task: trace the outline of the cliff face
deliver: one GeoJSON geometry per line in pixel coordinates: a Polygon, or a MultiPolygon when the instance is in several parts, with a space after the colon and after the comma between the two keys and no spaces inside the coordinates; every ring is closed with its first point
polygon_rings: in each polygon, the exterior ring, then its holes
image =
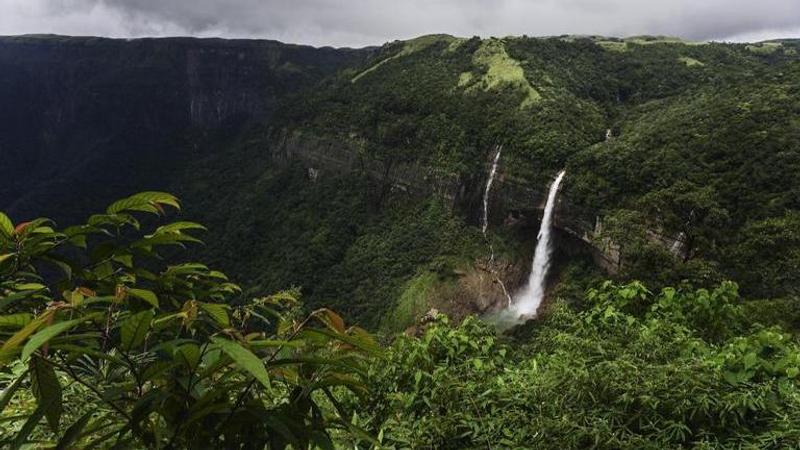
{"type": "MultiPolygon", "coordinates": [[[[303,166],[311,183],[321,177],[351,173],[360,173],[379,181],[392,191],[401,192],[413,197],[438,196],[447,200],[453,208],[461,211],[463,215],[477,224],[483,208],[482,198],[486,182],[485,177],[474,179],[460,179],[457,175],[437,173],[420,162],[390,166],[383,161],[369,157],[359,150],[359,143],[317,136],[312,133],[299,132],[283,133],[273,153],[273,161],[281,167],[295,162],[303,166]]],[[[522,221],[535,224],[539,222],[549,186],[536,186],[524,179],[507,175],[505,166],[501,159],[489,199],[489,220],[494,226],[522,221]]],[[[572,241],[573,247],[578,246],[591,253],[597,264],[609,272],[617,272],[621,261],[616,243],[603,241],[598,238],[602,230],[602,223],[596,212],[578,208],[563,192],[558,199],[554,225],[562,232],[561,236],[572,241]]],[[[673,247],[675,240],[659,235],[664,247],[673,247]]],[[[488,160],[484,176],[488,176],[491,166],[488,160]]]]}
{"type": "MultiPolygon", "coordinates": [[[[366,155],[359,142],[323,137],[307,132],[283,132],[272,153],[273,162],[280,167],[295,163],[303,166],[311,183],[322,177],[352,173],[359,173],[376,180],[387,189],[414,197],[438,196],[446,200],[466,217],[477,225],[483,209],[482,197],[492,162],[487,161],[483,176],[472,179],[463,179],[454,174],[438,173],[419,161],[393,165],[366,155]]],[[[570,251],[582,251],[590,253],[596,264],[609,273],[617,273],[622,263],[619,244],[603,237],[603,220],[598,211],[578,207],[563,190],[559,195],[553,222],[564,245],[570,247],[570,251]]],[[[549,187],[535,185],[525,179],[508,175],[506,166],[501,159],[489,198],[489,222],[495,226],[524,222],[538,227],[549,187]]],[[[664,234],[663,230],[650,230],[647,237],[650,241],[667,249],[677,258],[685,259],[687,255],[685,236],[664,234]]]]}
{"type": "Polygon", "coordinates": [[[240,127],[250,122],[267,123],[281,99],[311,85],[340,68],[358,63],[368,56],[370,50],[322,49],[266,41],[173,38],[126,40],[46,36],[0,37],[0,114],[0,154],[4,158],[0,170],[0,208],[22,219],[47,211],[57,218],[67,218],[67,210],[79,216],[114,198],[137,190],[164,188],[166,179],[188,159],[195,157],[204,140],[234,133],[240,127]],[[54,211],[51,205],[72,205],[54,211]]]}

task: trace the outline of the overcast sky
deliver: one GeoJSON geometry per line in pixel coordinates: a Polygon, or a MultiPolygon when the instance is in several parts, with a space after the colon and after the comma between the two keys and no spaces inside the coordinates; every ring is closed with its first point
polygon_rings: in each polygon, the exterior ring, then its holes
{"type": "Polygon", "coordinates": [[[643,34],[671,35],[696,40],[761,40],[780,37],[800,37],[800,0],[0,0],[0,35],[35,33],[124,37],[186,35],[277,39],[286,42],[353,47],[381,44],[388,41],[432,33],[445,33],[461,36],[478,36],[589,34],[624,36],[643,34]]]}

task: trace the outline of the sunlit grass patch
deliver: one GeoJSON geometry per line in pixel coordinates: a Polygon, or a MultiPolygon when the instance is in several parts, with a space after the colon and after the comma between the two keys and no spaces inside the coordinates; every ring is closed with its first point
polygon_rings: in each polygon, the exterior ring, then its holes
{"type": "Polygon", "coordinates": [[[697,66],[703,66],[706,65],[702,62],[696,59],[690,57],[682,56],[678,58],[679,61],[690,67],[697,66]]]}
{"type": "MultiPolygon", "coordinates": [[[[537,102],[541,99],[541,95],[530,83],[526,78],[523,69],[518,61],[509,56],[501,40],[495,39],[490,39],[483,42],[479,49],[473,54],[473,63],[478,66],[484,68],[486,72],[472,87],[480,87],[487,91],[505,86],[512,86],[523,90],[527,95],[520,106],[524,107],[537,102]]],[[[462,75],[458,81],[467,83],[472,79],[462,75]]]]}
{"type": "Polygon", "coordinates": [[[747,44],[746,49],[753,53],[763,55],[767,55],[775,53],[778,49],[782,48],[782,44],[775,42],[765,42],[761,43],[748,45],[747,44]]]}
{"type": "Polygon", "coordinates": [[[621,52],[625,52],[628,50],[627,43],[623,42],[613,41],[598,41],[597,44],[606,50],[610,51],[621,52]]]}

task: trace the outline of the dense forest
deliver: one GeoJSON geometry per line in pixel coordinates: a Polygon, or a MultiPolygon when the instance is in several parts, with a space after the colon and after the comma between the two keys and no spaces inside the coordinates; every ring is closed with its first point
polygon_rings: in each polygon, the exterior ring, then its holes
{"type": "Polygon", "coordinates": [[[800,42],[790,40],[745,44],[700,43],[650,35],[623,39],[594,36],[472,38],[432,35],[359,50],[316,49],[273,42],[176,39],[118,40],[45,36],[0,38],[0,101],[26,106],[0,112],[0,178],[0,310],[0,443],[7,448],[796,448],[800,440],[800,42]],[[535,317],[507,317],[507,291],[513,298],[527,283],[550,185],[560,170],[567,170],[554,204],[552,255],[544,303],[535,317]]]}

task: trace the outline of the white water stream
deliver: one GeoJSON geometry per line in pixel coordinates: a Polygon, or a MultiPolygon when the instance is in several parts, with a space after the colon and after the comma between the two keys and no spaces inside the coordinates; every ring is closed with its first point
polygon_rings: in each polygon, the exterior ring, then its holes
{"type": "Polygon", "coordinates": [[[502,146],[500,146],[494,158],[489,177],[486,185],[484,194],[483,199],[483,204],[482,231],[485,236],[488,226],[488,220],[489,198],[491,187],[494,181],[497,171],[498,165],[500,158],[502,150],[502,146]]]}
{"type": "Polygon", "coordinates": [[[562,170],[551,185],[549,191],[540,228],[531,271],[527,286],[516,296],[513,306],[514,312],[520,316],[535,316],[545,294],[546,280],[551,261],[552,248],[551,243],[552,220],[557,194],[566,171],[562,170]]]}

